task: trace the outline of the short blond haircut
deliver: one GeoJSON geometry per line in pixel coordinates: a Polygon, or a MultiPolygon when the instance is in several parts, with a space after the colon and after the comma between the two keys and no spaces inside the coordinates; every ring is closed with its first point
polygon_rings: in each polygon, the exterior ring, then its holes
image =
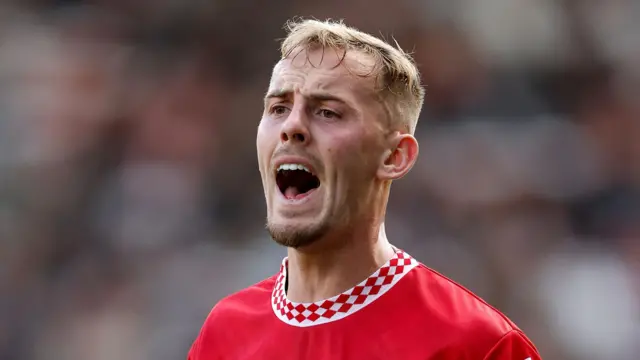
{"type": "Polygon", "coordinates": [[[344,51],[344,55],[351,50],[357,51],[370,55],[376,63],[376,67],[368,75],[377,76],[377,81],[388,109],[391,125],[395,128],[413,134],[415,130],[422,107],[425,93],[421,83],[419,70],[411,56],[401,49],[397,41],[394,46],[376,37],[348,26],[340,21],[322,21],[307,19],[295,19],[287,22],[286,27],[288,34],[281,44],[281,59],[289,58],[294,52],[314,49],[319,47],[323,49],[329,48],[344,51]]]}

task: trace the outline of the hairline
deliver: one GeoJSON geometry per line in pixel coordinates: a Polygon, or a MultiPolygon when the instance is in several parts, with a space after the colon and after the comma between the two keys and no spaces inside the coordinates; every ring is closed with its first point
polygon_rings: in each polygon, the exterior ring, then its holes
{"type": "Polygon", "coordinates": [[[349,26],[342,21],[329,20],[305,19],[297,17],[286,22],[285,27],[288,35],[281,41],[280,48],[281,60],[299,55],[303,50],[308,52],[312,49],[322,49],[323,53],[330,48],[337,52],[342,51],[342,59],[336,66],[341,65],[349,52],[354,51],[365,55],[374,62],[370,72],[365,74],[354,72],[350,66],[344,66],[351,74],[362,77],[374,77],[374,89],[380,100],[384,102],[391,123],[395,128],[402,129],[412,134],[415,130],[424,101],[425,90],[420,81],[420,74],[414,59],[400,47],[397,41],[393,40],[394,44],[382,38],[349,26]]]}
{"type": "MultiPolygon", "coordinates": [[[[380,102],[385,118],[387,127],[389,131],[400,131],[411,133],[411,125],[404,122],[394,121],[395,116],[402,116],[393,110],[392,111],[393,103],[398,103],[398,96],[381,78],[385,70],[383,60],[378,58],[374,55],[361,49],[356,48],[347,44],[341,45],[323,44],[319,42],[309,42],[311,43],[301,44],[290,49],[286,52],[283,51],[279,60],[273,67],[273,70],[284,61],[289,60],[291,61],[304,52],[306,57],[305,61],[315,67],[320,65],[324,58],[324,54],[320,63],[314,65],[308,60],[309,52],[321,49],[324,53],[328,48],[336,51],[340,61],[332,68],[344,67],[351,76],[362,78],[373,78],[373,88],[371,93],[375,101],[380,102]],[[346,64],[347,58],[351,52],[366,57],[372,61],[371,70],[363,74],[359,74],[346,64]],[[342,55],[337,53],[342,51],[342,55]]],[[[392,47],[385,43],[387,46],[392,47]]]]}

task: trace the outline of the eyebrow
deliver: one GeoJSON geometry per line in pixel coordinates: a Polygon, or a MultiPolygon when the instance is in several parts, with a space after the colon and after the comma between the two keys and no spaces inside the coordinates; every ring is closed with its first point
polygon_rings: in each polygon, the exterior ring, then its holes
{"type": "MultiPolygon", "coordinates": [[[[325,92],[313,92],[304,96],[315,101],[335,101],[346,105],[346,101],[339,97],[329,93],[325,92]]],[[[265,105],[269,99],[281,99],[289,97],[293,92],[292,90],[281,89],[268,92],[265,98],[265,105]]]]}

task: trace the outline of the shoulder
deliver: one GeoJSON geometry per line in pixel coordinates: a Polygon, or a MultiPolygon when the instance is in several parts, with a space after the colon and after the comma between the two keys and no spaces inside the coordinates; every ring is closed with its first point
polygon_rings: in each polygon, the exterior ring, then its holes
{"type": "Polygon", "coordinates": [[[276,279],[275,275],[251,286],[234,293],[220,300],[212,309],[205,322],[205,325],[221,321],[234,320],[240,317],[246,316],[248,314],[254,314],[258,311],[263,311],[267,309],[271,311],[271,295],[276,279]]]}
{"type": "Polygon", "coordinates": [[[277,277],[275,275],[262,281],[228,296],[216,303],[206,318],[196,339],[192,345],[189,354],[189,360],[196,360],[200,358],[200,354],[205,353],[210,354],[210,351],[218,347],[216,344],[224,344],[229,345],[229,341],[232,341],[235,328],[247,328],[249,324],[254,322],[261,316],[270,316],[272,312],[271,303],[271,293],[277,277]]]}
{"type": "Polygon", "coordinates": [[[477,321],[480,325],[495,329],[499,333],[503,334],[511,330],[517,329],[516,325],[504,314],[471,291],[453,280],[422,264],[419,264],[414,271],[414,279],[426,305],[453,316],[450,321],[468,324],[469,318],[477,321]]]}
{"type": "Polygon", "coordinates": [[[414,288],[418,302],[417,306],[425,316],[425,321],[431,323],[436,322],[438,327],[452,344],[458,344],[463,348],[476,352],[475,356],[488,354],[493,348],[498,347],[506,342],[522,342],[524,346],[531,343],[514,322],[497,309],[463,286],[432,269],[420,263],[414,270],[412,276],[414,288]]]}

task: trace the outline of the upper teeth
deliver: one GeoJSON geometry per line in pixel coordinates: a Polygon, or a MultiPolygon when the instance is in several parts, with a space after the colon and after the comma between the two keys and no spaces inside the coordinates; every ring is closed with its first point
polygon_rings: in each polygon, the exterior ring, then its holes
{"type": "Polygon", "coordinates": [[[278,167],[277,171],[286,170],[302,170],[311,173],[311,172],[306,166],[299,164],[282,164],[278,167]]]}

